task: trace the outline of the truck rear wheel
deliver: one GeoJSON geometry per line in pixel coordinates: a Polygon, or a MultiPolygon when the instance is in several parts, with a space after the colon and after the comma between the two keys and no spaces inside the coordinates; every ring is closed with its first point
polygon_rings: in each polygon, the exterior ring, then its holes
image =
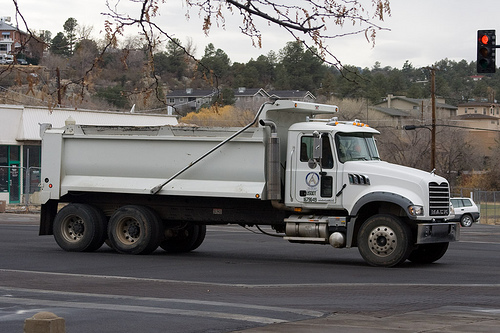
{"type": "Polygon", "coordinates": [[[130,254],[148,254],[156,250],[159,245],[163,232],[161,220],[154,211],[147,207],[131,205],[120,207],[111,217],[108,226],[108,234],[109,242],[112,248],[121,253],[130,254]]]}
{"type": "Polygon", "coordinates": [[[97,208],[87,204],[72,203],[62,208],[57,214],[54,220],[53,229],[54,238],[59,246],[63,249],[67,251],[81,252],[85,251],[89,252],[94,251],[101,247],[106,238],[106,218],[102,212],[97,208]]]}
{"type": "Polygon", "coordinates": [[[416,249],[412,251],[408,259],[415,263],[423,264],[427,264],[432,263],[440,259],[446,252],[450,243],[445,243],[441,243],[425,244],[419,245],[416,249]]]}
{"type": "Polygon", "coordinates": [[[200,246],[204,240],[206,233],[206,225],[187,224],[185,227],[177,229],[168,229],[165,234],[165,239],[161,242],[160,247],[166,251],[166,252],[175,253],[189,252],[194,250],[200,246]]]}
{"type": "Polygon", "coordinates": [[[410,254],[412,248],[411,241],[411,229],[402,221],[398,217],[391,215],[379,214],[371,217],[364,222],[358,233],[358,248],[360,253],[366,262],[373,266],[379,266],[390,267],[398,265],[404,262],[410,254]]]}

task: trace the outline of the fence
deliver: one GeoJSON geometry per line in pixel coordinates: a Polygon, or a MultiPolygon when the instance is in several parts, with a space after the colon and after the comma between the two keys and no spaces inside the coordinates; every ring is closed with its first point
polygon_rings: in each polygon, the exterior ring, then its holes
{"type": "Polygon", "coordinates": [[[484,224],[500,224],[500,191],[485,191],[477,189],[463,188],[459,188],[452,191],[452,197],[471,197],[478,206],[480,211],[480,222],[484,224]]]}
{"type": "Polygon", "coordinates": [[[39,204],[38,195],[40,188],[41,167],[29,167],[29,168],[18,166],[0,166],[0,169],[2,176],[0,180],[3,182],[2,187],[9,190],[12,197],[12,192],[15,192],[19,194],[20,204],[29,205],[35,205],[39,204]],[[17,176],[21,169],[24,175],[22,186],[16,187],[15,180],[13,183],[12,178],[17,176]],[[5,168],[9,172],[4,172],[5,168]]]}

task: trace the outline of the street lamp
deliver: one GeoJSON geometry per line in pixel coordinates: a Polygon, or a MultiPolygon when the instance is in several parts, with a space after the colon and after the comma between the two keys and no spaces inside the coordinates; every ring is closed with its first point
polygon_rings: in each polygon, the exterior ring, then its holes
{"type": "Polygon", "coordinates": [[[431,129],[426,125],[405,125],[403,128],[406,130],[415,130],[419,128],[423,128],[428,129],[431,133],[431,170],[435,170],[435,152],[436,148],[435,143],[435,125],[431,125],[431,129]]]}

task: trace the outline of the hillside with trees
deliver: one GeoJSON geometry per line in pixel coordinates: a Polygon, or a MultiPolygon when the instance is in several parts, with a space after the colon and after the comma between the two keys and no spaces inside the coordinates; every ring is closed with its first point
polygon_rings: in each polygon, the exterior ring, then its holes
{"type": "MultiPolygon", "coordinates": [[[[63,26],[64,30],[51,38],[51,33],[46,31],[38,32],[38,37],[47,43],[47,50],[41,58],[28,59],[31,64],[43,66],[44,70],[40,73],[36,84],[31,82],[30,92],[44,101],[56,101],[57,92],[64,91],[61,104],[73,107],[104,108],[126,110],[135,104],[138,109],[153,109],[165,106],[164,95],[169,90],[192,88],[196,89],[253,88],[263,88],[267,90],[301,90],[310,91],[321,100],[332,98],[364,100],[374,104],[389,94],[418,98],[430,98],[429,73],[428,68],[417,68],[407,61],[402,64],[401,68],[383,67],[377,62],[370,68],[360,68],[353,65],[345,65],[341,68],[323,61],[314,47],[306,48],[301,42],[289,41],[283,49],[273,51],[244,63],[232,62],[228,53],[212,44],[208,44],[199,60],[192,57],[197,47],[190,42],[184,45],[177,39],[158,44],[149,58],[147,41],[140,37],[125,37],[110,44],[103,40],[90,39],[89,27],[81,27],[74,18],[69,18],[63,26]],[[35,92],[42,92],[46,96],[41,96],[35,92]]],[[[473,99],[493,101],[500,91],[500,78],[498,74],[488,74],[478,79],[474,62],[443,59],[431,64],[438,69],[436,73],[436,92],[438,96],[445,98],[447,103],[453,105],[473,99]]],[[[30,74],[26,67],[19,73],[4,71],[0,76],[0,85],[11,90],[25,91],[23,85],[30,84],[26,76],[30,74]]]]}

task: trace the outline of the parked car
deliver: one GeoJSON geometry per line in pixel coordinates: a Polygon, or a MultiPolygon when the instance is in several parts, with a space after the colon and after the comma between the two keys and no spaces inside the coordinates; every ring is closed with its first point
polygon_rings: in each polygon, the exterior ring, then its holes
{"type": "Polygon", "coordinates": [[[480,217],[479,209],[472,199],[468,198],[450,198],[451,214],[454,215],[449,221],[459,221],[463,227],[470,227],[473,223],[478,221],[480,217]]]}
{"type": "Polygon", "coordinates": [[[0,64],[12,64],[14,60],[14,57],[12,55],[4,54],[0,54],[0,64]]]}

